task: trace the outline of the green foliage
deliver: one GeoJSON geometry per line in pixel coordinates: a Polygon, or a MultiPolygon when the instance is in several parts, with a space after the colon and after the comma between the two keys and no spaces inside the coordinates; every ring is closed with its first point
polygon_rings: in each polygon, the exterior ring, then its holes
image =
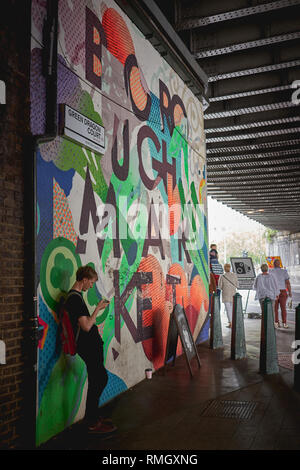
{"type": "Polygon", "coordinates": [[[221,264],[225,262],[230,262],[230,257],[242,257],[244,251],[248,253],[248,257],[252,258],[253,264],[259,266],[266,256],[266,240],[261,236],[259,232],[244,232],[238,233],[232,232],[234,233],[226,233],[226,248],[225,245],[224,240],[218,242],[217,247],[219,255],[219,260],[221,264]],[[224,255],[226,255],[226,260],[224,259],[224,255]]]}
{"type": "Polygon", "coordinates": [[[267,241],[268,243],[272,243],[275,236],[277,235],[278,231],[279,230],[275,230],[268,228],[267,228],[263,234],[263,236],[267,241]]]}

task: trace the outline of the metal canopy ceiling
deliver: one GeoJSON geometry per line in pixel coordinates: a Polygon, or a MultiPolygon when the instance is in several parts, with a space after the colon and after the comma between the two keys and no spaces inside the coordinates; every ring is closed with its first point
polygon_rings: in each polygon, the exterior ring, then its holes
{"type": "Polygon", "coordinates": [[[208,195],[270,228],[292,232],[300,231],[300,102],[300,4],[300,0],[202,0],[156,0],[158,5],[208,77],[208,92],[206,97],[205,124],[207,147],[207,167],[208,195]]]}

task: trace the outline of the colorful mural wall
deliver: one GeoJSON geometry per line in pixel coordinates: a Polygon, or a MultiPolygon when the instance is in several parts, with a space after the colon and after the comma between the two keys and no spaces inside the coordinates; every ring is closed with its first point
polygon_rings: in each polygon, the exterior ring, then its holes
{"type": "MultiPolygon", "coordinates": [[[[99,278],[93,289],[84,295],[91,313],[102,296],[110,299],[110,305],[97,316],[97,324],[105,346],[105,364],[110,378],[101,399],[100,405],[144,379],[146,367],[156,370],[163,366],[170,314],[176,301],[184,306],[194,338],[198,343],[208,338],[208,251],[207,247],[205,151],[202,106],[186,85],[112,0],[66,0],[59,3],[58,74],[58,104],[66,104],[105,129],[105,152],[99,154],[63,136],[39,146],[36,156],[37,170],[37,290],[39,323],[43,333],[39,342],[38,379],[37,443],[42,443],[83,417],[87,385],[85,364],[78,356],[66,357],[57,343],[57,307],[60,296],[73,286],[77,267],[90,263],[97,271],[99,278]]],[[[32,0],[31,132],[36,135],[45,133],[45,80],[42,75],[42,25],[46,13],[44,1],[32,0]]],[[[177,354],[183,353],[179,344],[177,354]]]]}

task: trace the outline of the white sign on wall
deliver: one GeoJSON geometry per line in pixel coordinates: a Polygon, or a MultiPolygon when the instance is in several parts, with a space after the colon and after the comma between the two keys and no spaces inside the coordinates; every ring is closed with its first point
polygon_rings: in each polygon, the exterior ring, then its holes
{"type": "Polygon", "coordinates": [[[104,127],[69,106],[65,104],[60,106],[60,135],[63,135],[73,141],[77,142],[86,147],[99,153],[104,153],[105,149],[105,132],[104,127]]]}
{"type": "Polygon", "coordinates": [[[230,258],[233,272],[235,272],[236,273],[238,278],[255,278],[256,276],[252,260],[252,258],[240,257],[242,258],[230,258]]]}
{"type": "Polygon", "coordinates": [[[233,272],[237,274],[238,280],[238,289],[243,290],[250,290],[253,288],[253,284],[256,276],[252,260],[252,258],[240,257],[242,258],[230,258],[233,272]]]}

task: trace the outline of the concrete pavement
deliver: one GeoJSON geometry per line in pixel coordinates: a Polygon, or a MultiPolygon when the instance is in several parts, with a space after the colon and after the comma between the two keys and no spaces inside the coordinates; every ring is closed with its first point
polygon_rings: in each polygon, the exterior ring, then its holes
{"type": "MultiPolygon", "coordinates": [[[[278,358],[280,374],[268,375],[259,374],[260,331],[261,325],[260,319],[248,318],[248,313],[260,313],[259,305],[251,292],[246,313],[244,317],[247,354],[246,359],[230,360],[231,330],[226,328],[227,320],[224,312],[221,313],[224,347],[216,350],[210,350],[208,341],[198,346],[201,368],[197,367],[196,361],[193,362],[194,377],[190,378],[184,355],[177,359],[174,367],[169,366],[155,372],[151,380],[145,380],[119,396],[105,407],[103,411],[110,414],[118,429],[114,436],[107,440],[86,434],[80,423],[74,425],[44,445],[40,449],[96,450],[103,453],[124,450],[134,453],[140,450],[195,450],[300,450],[300,394],[293,389],[293,364],[291,358],[294,335],[294,309],[288,312],[289,329],[276,331],[278,358]]],[[[299,299],[295,298],[293,308],[299,299]]]]}

